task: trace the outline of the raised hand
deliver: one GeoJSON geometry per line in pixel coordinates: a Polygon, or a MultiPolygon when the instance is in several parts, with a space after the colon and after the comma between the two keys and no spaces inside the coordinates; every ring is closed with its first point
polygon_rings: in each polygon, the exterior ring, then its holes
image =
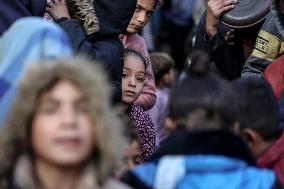
{"type": "Polygon", "coordinates": [[[209,0],[207,4],[207,8],[206,25],[206,32],[210,39],[218,32],[217,26],[218,26],[220,15],[225,12],[235,7],[235,5],[237,2],[237,0],[209,0]]]}
{"type": "Polygon", "coordinates": [[[63,17],[70,18],[70,14],[69,14],[67,5],[65,1],[66,0],[50,0],[47,4],[47,9],[46,9],[49,14],[51,15],[54,20],[57,20],[63,17]]]}

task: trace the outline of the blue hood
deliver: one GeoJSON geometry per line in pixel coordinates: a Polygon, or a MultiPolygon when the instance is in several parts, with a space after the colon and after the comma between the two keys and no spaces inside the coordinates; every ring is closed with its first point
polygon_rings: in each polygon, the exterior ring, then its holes
{"type": "Polygon", "coordinates": [[[26,65],[29,61],[33,61],[45,59],[51,59],[64,56],[70,57],[72,54],[69,39],[61,28],[55,24],[43,20],[38,18],[22,18],[14,23],[11,27],[0,39],[0,110],[0,126],[2,126],[5,119],[6,115],[10,108],[11,103],[16,92],[18,82],[25,69],[26,65]]]}
{"type": "Polygon", "coordinates": [[[244,161],[232,158],[228,158],[224,156],[200,155],[194,155],[190,156],[166,156],[160,159],[157,163],[153,162],[149,162],[134,169],[133,172],[140,180],[151,188],[158,189],[271,189],[275,183],[276,179],[272,171],[251,166],[249,166],[244,161]]]}

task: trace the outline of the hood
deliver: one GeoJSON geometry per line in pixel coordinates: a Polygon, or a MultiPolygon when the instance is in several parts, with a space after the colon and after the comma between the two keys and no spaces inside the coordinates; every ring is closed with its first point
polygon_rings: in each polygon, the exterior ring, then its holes
{"type": "Polygon", "coordinates": [[[4,33],[0,40],[0,111],[0,125],[1,127],[6,116],[7,111],[9,111],[11,102],[15,94],[18,83],[18,81],[26,67],[27,62],[39,59],[51,59],[64,56],[70,57],[72,53],[69,40],[66,35],[60,27],[53,23],[48,22],[38,18],[23,18],[15,22],[8,31],[4,33]]]}
{"type": "Polygon", "coordinates": [[[133,174],[141,180],[148,188],[163,189],[184,189],[188,188],[201,189],[215,188],[238,189],[271,189],[274,185],[276,181],[275,175],[272,171],[265,169],[260,169],[256,167],[247,165],[244,161],[238,159],[230,158],[224,156],[204,155],[194,155],[190,156],[163,156],[157,163],[151,162],[145,164],[137,167],[133,170],[133,174]]]}
{"type": "Polygon", "coordinates": [[[117,35],[122,33],[126,30],[129,23],[134,13],[137,1],[135,0],[69,0],[68,4],[70,13],[73,17],[79,19],[81,23],[84,28],[87,35],[91,37],[111,35],[117,35]]]}
{"type": "Polygon", "coordinates": [[[45,0],[1,0],[0,3],[0,36],[1,36],[3,32],[7,30],[13,22],[23,17],[32,16],[38,16],[42,17],[44,15],[47,3],[47,1],[45,0]]]}

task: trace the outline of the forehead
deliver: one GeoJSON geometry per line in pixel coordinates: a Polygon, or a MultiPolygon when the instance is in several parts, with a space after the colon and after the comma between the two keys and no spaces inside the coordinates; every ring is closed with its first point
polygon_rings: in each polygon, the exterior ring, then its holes
{"type": "Polygon", "coordinates": [[[41,98],[48,97],[61,97],[65,99],[72,98],[81,97],[83,94],[82,90],[75,84],[73,82],[66,80],[61,80],[57,82],[56,82],[50,89],[44,92],[41,96],[41,98]]]}
{"type": "Polygon", "coordinates": [[[145,66],[143,60],[139,57],[135,55],[130,54],[126,56],[124,62],[124,67],[129,69],[137,71],[141,71],[145,72],[145,66]]]}
{"type": "Polygon", "coordinates": [[[155,0],[137,0],[137,5],[141,6],[145,9],[149,11],[150,10],[154,10],[155,6],[155,0]]]}

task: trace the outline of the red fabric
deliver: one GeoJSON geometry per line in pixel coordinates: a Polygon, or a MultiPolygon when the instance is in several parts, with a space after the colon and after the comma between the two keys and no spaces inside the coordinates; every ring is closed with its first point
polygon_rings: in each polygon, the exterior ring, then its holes
{"type": "Polygon", "coordinates": [[[279,181],[283,186],[284,184],[284,135],[282,132],[282,136],[270,147],[266,153],[257,159],[257,165],[263,168],[267,168],[272,169],[275,173],[279,181]]]}
{"type": "Polygon", "coordinates": [[[284,56],[282,56],[280,57],[272,62],[272,63],[268,65],[264,72],[264,76],[265,80],[269,82],[272,87],[274,94],[278,102],[280,98],[283,90],[284,88],[284,56]]]}

